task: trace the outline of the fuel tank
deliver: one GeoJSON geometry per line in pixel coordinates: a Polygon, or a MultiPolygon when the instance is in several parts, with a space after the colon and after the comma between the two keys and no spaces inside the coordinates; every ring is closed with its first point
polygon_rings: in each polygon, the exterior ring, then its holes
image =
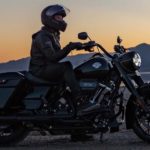
{"type": "Polygon", "coordinates": [[[94,57],[96,58],[92,58],[80,65],[74,69],[75,73],[78,78],[103,78],[107,76],[109,72],[110,69],[109,64],[109,63],[105,58],[101,57],[94,57]]]}

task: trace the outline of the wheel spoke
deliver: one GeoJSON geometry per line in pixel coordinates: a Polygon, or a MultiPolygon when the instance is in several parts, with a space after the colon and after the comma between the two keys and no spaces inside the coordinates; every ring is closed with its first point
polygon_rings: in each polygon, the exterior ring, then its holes
{"type": "MultiPolygon", "coordinates": [[[[145,141],[150,143],[150,117],[147,110],[147,112],[146,112],[140,107],[137,105],[135,105],[135,109],[133,110],[135,110],[134,114],[133,125],[132,123],[133,127],[132,125],[133,130],[138,137],[145,141]]],[[[150,99],[145,98],[144,100],[148,110],[150,110],[150,99]]],[[[149,112],[150,114],[150,111],[149,112]]]]}
{"type": "Polygon", "coordinates": [[[149,120],[145,115],[140,109],[137,109],[137,114],[136,112],[137,116],[137,120],[141,128],[146,134],[150,135],[150,121],[149,120]]]}

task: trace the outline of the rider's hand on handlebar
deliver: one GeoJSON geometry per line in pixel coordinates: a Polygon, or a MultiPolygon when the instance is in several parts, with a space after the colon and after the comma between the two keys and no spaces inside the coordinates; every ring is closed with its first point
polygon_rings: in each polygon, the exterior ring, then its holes
{"type": "Polygon", "coordinates": [[[93,52],[92,48],[95,46],[96,46],[96,45],[95,41],[90,41],[88,42],[83,44],[83,49],[87,50],[85,51],[93,52]]]}
{"type": "Polygon", "coordinates": [[[77,49],[81,49],[82,47],[82,43],[78,42],[70,42],[69,44],[65,46],[65,49],[72,50],[77,49]]]}
{"type": "Polygon", "coordinates": [[[84,49],[85,50],[91,52],[93,51],[91,49],[96,45],[95,41],[90,41],[86,43],[74,42],[70,42],[67,46],[66,44],[65,49],[71,50],[70,51],[75,49],[80,50],[84,49]]]}

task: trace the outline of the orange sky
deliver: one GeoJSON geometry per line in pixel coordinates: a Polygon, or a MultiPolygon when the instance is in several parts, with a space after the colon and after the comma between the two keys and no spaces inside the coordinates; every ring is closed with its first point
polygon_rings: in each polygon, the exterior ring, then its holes
{"type": "Polygon", "coordinates": [[[41,28],[40,17],[40,13],[43,8],[48,5],[57,3],[62,4],[69,8],[71,11],[67,17],[65,18],[68,23],[68,27],[65,33],[62,33],[61,37],[62,37],[61,41],[62,47],[66,44],[71,41],[79,41],[77,38],[77,33],[84,31],[88,32],[91,38],[102,44],[106,48],[111,51],[113,50],[113,46],[116,42],[117,35],[119,35],[123,38],[123,42],[124,46],[129,47],[135,46],[143,42],[150,43],[150,1],[148,0],[85,0],[10,0],[0,0],[0,16],[1,20],[0,27],[0,62],[5,62],[11,60],[15,60],[21,58],[30,56],[31,35],[37,31],[41,28]]]}

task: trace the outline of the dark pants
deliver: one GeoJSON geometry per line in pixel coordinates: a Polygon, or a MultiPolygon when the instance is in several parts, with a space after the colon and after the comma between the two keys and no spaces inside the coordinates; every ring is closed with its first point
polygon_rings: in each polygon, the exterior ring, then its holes
{"type": "Polygon", "coordinates": [[[39,75],[43,78],[50,81],[59,81],[64,80],[70,88],[72,92],[73,97],[74,96],[79,94],[80,90],[80,88],[75,76],[72,65],[69,61],[65,62],[51,64],[48,66],[47,66],[43,69],[41,74],[39,75]]]}

